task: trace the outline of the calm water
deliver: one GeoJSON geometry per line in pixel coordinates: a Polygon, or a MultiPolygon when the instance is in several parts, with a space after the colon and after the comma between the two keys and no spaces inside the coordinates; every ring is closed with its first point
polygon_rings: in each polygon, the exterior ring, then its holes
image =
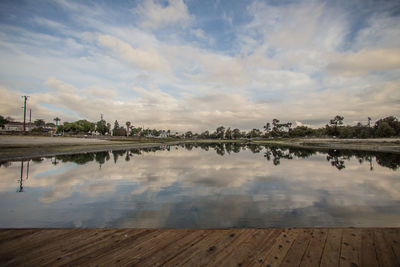
{"type": "Polygon", "coordinates": [[[400,155],[354,151],[321,151],[272,147],[213,144],[198,146],[189,145],[137,150],[101,152],[33,159],[28,161],[2,163],[0,170],[0,227],[213,227],[356,226],[400,226],[400,155]]]}

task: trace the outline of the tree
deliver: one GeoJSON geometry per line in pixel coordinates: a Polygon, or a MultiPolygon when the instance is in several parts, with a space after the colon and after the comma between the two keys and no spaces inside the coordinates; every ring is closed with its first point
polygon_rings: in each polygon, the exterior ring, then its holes
{"type": "Polygon", "coordinates": [[[185,138],[191,138],[193,135],[194,134],[190,131],[187,131],[185,134],[185,138]]]}
{"type": "Polygon", "coordinates": [[[63,125],[59,125],[56,130],[56,133],[63,133],[65,130],[63,125]]]}
{"type": "Polygon", "coordinates": [[[131,133],[130,132],[131,136],[140,136],[140,134],[142,130],[142,129],[141,127],[137,127],[137,128],[133,126],[130,127],[131,133]]]}
{"type": "Polygon", "coordinates": [[[131,123],[132,122],[128,121],[126,122],[127,130],[127,137],[129,135],[129,131],[131,123]]]}
{"type": "Polygon", "coordinates": [[[38,119],[34,121],[35,126],[40,127],[46,126],[44,125],[46,124],[44,120],[40,119],[38,119]]]}
{"type": "Polygon", "coordinates": [[[339,126],[343,125],[343,123],[344,117],[339,115],[337,115],[333,118],[335,119],[330,120],[330,125],[333,126],[339,126]]]}
{"type": "Polygon", "coordinates": [[[280,120],[279,120],[275,118],[274,118],[272,122],[272,124],[273,126],[271,131],[270,134],[275,137],[279,136],[281,134],[281,130],[282,126],[280,123],[280,120]]]}
{"type": "Polygon", "coordinates": [[[117,120],[115,120],[113,129],[112,133],[114,136],[117,130],[118,132],[119,126],[119,124],[117,120]]]}
{"type": "Polygon", "coordinates": [[[263,126],[266,135],[268,135],[268,134],[271,130],[271,126],[269,122],[268,121],[264,127],[263,126]]]}
{"type": "Polygon", "coordinates": [[[0,114],[0,127],[3,127],[7,122],[8,124],[8,120],[2,116],[0,114]]]}
{"type": "Polygon", "coordinates": [[[260,133],[262,132],[258,129],[253,128],[247,135],[248,138],[255,138],[260,137],[262,133],[260,133]]]}
{"type": "Polygon", "coordinates": [[[79,132],[87,133],[92,132],[95,130],[95,123],[90,122],[86,120],[79,120],[74,123],[77,125],[77,130],[78,128],[79,132]]]}
{"type": "Polygon", "coordinates": [[[395,135],[395,131],[387,122],[383,121],[381,123],[380,122],[376,128],[376,136],[379,137],[391,137],[395,135]]]}
{"type": "Polygon", "coordinates": [[[232,137],[235,139],[239,139],[241,137],[241,133],[239,129],[237,128],[235,128],[232,132],[232,137]]]}
{"type": "Polygon", "coordinates": [[[231,129],[230,128],[226,128],[228,129],[225,131],[225,138],[228,139],[232,139],[233,137],[233,133],[231,129]]]}
{"type": "MultiPolygon", "coordinates": [[[[375,124],[374,128],[377,132],[378,131],[380,124],[384,123],[388,124],[389,127],[393,129],[394,133],[391,136],[397,135],[398,137],[400,134],[400,123],[397,118],[393,116],[391,116],[378,120],[375,124]]],[[[385,125],[381,127],[381,128],[379,131],[380,134],[382,134],[382,130],[386,128],[389,128],[385,125]]],[[[390,133],[392,131],[386,130],[386,135],[390,133]]]]}
{"type": "Polygon", "coordinates": [[[117,120],[115,120],[114,125],[113,131],[115,129],[117,129],[119,128],[119,124],[117,120]]]}
{"type": "Polygon", "coordinates": [[[222,139],[224,138],[225,128],[226,127],[221,126],[217,128],[216,131],[216,138],[222,139]]]}
{"type": "Polygon", "coordinates": [[[200,134],[200,138],[206,139],[210,137],[209,131],[207,130],[205,131],[204,132],[200,134]]]}
{"type": "Polygon", "coordinates": [[[102,119],[96,123],[96,131],[102,135],[104,135],[109,132],[110,129],[107,126],[106,120],[102,119]]]}
{"type": "Polygon", "coordinates": [[[291,130],[290,135],[292,137],[303,137],[312,135],[314,132],[314,130],[306,126],[298,126],[291,130]]]}
{"type": "MultiPolygon", "coordinates": [[[[96,124],[88,121],[86,120],[79,120],[75,122],[64,122],[62,129],[63,131],[68,132],[75,134],[82,133],[86,133],[93,132],[95,129],[96,124]]],[[[60,129],[59,132],[61,131],[60,129]]]]}
{"type": "Polygon", "coordinates": [[[329,126],[327,123],[326,128],[326,134],[329,135],[334,136],[338,136],[340,135],[340,131],[338,127],[343,125],[344,116],[336,115],[334,118],[329,121],[329,126]]]}
{"type": "Polygon", "coordinates": [[[112,132],[113,136],[126,136],[127,132],[125,128],[124,127],[120,127],[118,122],[117,119],[114,123],[114,127],[112,132]]]}
{"type": "Polygon", "coordinates": [[[154,129],[151,130],[151,135],[156,137],[160,136],[162,131],[160,130],[161,131],[154,129]]]}
{"type": "Polygon", "coordinates": [[[58,127],[58,122],[62,120],[61,119],[57,117],[53,119],[56,123],[56,127],[58,127]]]}

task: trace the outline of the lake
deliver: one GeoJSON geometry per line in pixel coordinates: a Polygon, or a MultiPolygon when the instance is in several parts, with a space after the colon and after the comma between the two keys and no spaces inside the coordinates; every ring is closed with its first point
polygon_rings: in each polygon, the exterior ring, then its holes
{"type": "Polygon", "coordinates": [[[155,227],[176,228],[281,227],[353,226],[358,227],[400,227],[400,154],[340,150],[318,150],[238,144],[229,143],[224,144],[215,143],[211,144],[191,144],[119,151],[110,151],[40,158],[23,161],[3,162],[0,167],[0,228],[39,227],[130,227],[151,228],[155,227]]]}

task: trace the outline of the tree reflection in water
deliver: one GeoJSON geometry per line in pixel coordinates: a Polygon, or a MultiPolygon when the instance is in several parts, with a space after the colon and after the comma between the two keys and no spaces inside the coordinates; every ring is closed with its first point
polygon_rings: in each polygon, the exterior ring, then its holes
{"type": "MultiPolygon", "coordinates": [[[[326,154],[326,160],[334,167],[342,171],[346,166],[346,162],[353,158],[357,159],[360,164],[368,163],[370,167],[370,170],[373,171],[374,162],[381,166],[396,170],[400,167],[400,155],[394,153],[376,152],[349,150],[325,149],[316,149],[270,145],[262,145],[242,143],[226,142],[228,143],[187,143],[174,146],[177,150],[180,147],[189,151],[200,148],[205,151],[214,150],[218,155],[222,156],[233,153],[239,153],[240,151],[247,150],[255,154],[264,152],[264,156],[268,161],[272,161],[274,165],[279,165],[282,159],[287,160],[302,158],[306,158],[318,154],[326,154]]],[[[83,165],[94,160],[99,163],[99,167],[111,159],[110,154],[111,152],[115,164],[121,156],[127,161],[130,161],[134,156],[158,151],[170,151],[171,146],[165,144],[164,146],[141,148],[134,148],[127,150],[118,150],[86,153],[67,155],[62,155],[51,157],[53,164],[57,164],[57,161],[66,162],[73,162],[80,165],[83,165]]],[[[9,166],[9,162],[1,162],[0,167],[5,167],[9,166]]],[[[42,162],[42,158],[36,158],[31,160],[37,163],[42,162]]]]}

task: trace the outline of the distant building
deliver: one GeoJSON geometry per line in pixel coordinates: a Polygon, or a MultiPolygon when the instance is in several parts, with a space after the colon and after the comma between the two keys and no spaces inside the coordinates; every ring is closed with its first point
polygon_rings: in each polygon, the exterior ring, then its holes
{"type": "MultiPolygon", "coordinates": [[[[23,131],[24,129],[24,124],[21,122],[9,122],[3,125],[5,126],[0,130],[5,131],[23,131]]],[[[36,126],[32,123],[26,123],[25,126],[25,130],[27,131],[31,131],[36,126]]]]}
{"type": "Polygon", "coordinates": [[[57,129],[57,127],[56,126],[48,125],[47,126],[43,126],[42,129],[43,132],[49,132],[47,133],[55,134],[57,129]]]}
{"type": "Polygon", "coordinates": [[[161,132],[159,137],[161,138],[165,138],[169,137],[168,133],[163,131],[164,132],[161,132]]]}

